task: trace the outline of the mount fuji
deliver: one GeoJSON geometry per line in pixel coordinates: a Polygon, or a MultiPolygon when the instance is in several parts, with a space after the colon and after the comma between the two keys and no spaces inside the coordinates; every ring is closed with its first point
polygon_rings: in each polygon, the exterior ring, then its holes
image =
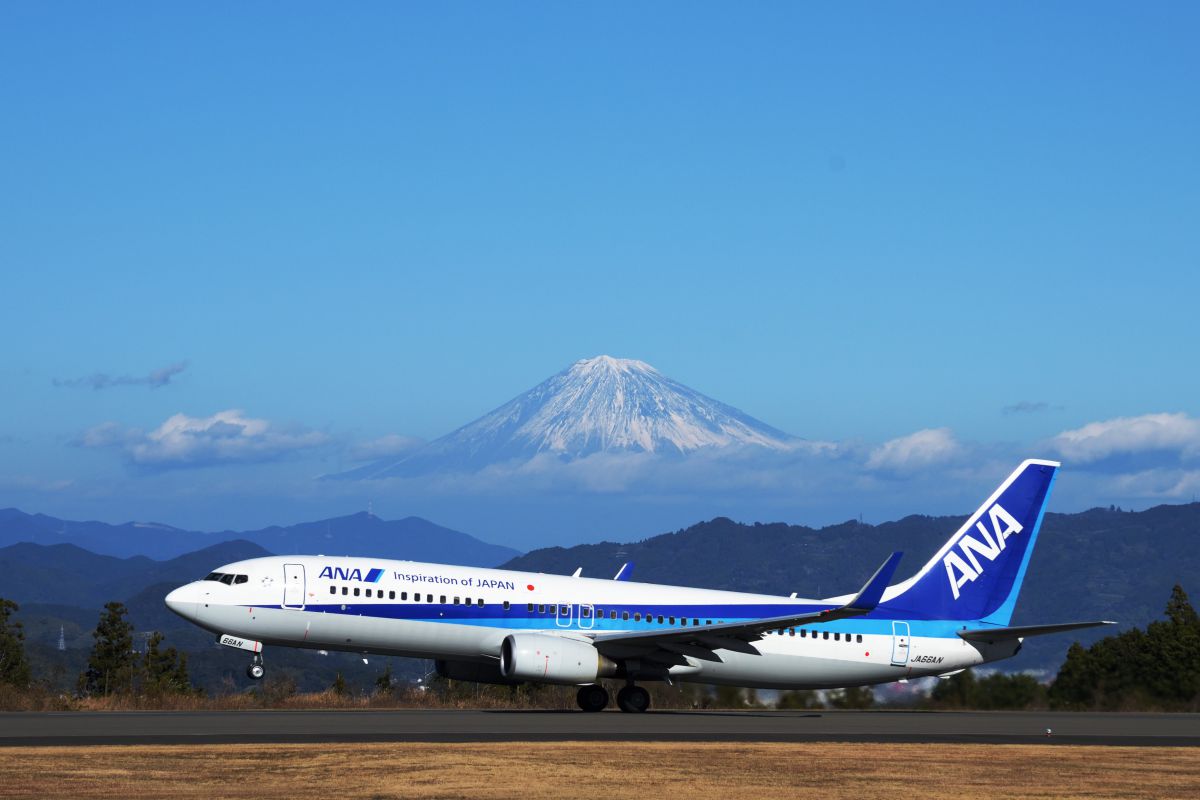
{"type": "Polygon", "coordinates": [[[639,453],[674,456],[721,449],[752,448],[767,451],[787,451],[802,441],[673,380],[642,361],[601,356],[579,361],[535,387],[480,418],[415,450],[329,477],[340,479],[381,479],[444,472],[474,472],[493,465],[527,461],[548,454],[566,463],[601,453],[639,453]]]}

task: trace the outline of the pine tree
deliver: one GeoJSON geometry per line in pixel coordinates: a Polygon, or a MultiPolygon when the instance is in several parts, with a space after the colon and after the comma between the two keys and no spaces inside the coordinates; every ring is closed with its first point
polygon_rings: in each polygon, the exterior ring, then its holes
{"type": "Polygon", "coordinates": [[[121,602],[108,602],[96,628],[93,632],[94,643],[86,671],[80,676],[79,687],[82,692],[89,695],[100,694],[106,696],[116,693],[132,691],[136,662],[133,650],[133,625],[126,620],[127,609],[121,602]]]}
{"type": "Polygon", "coordinates": [[[10,622],[11,615],[19,610],[19,606],[11,600],[0,598],[0,683],[22,688],[28,687],[31,679],[30,667],[24,651],[24,635],[22,623],[14,620],[10,622]]]}
{"type": "Polygon", "coordinates": [[[186,654],[180,654],[173,646],[161,651],[160,646],[164,638],[160,632],[155,631],[149,638],[143,660],[143,686],[146,692],[153,694],[183,694],[190,693],[192,689],[186,666],[186,654]]]}
{"type": "Polygon", "coordinates": [[[377,676],[375,683],[377,694],[390,694],[393,690],[393,680],[391,666],[389,661],[384,672],[377,676]]]}

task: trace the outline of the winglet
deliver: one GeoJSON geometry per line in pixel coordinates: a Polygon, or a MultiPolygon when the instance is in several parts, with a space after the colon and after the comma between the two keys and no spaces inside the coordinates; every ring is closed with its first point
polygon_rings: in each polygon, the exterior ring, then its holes
{"type": "Polygon", "coordinates": [[[621,567],[616,574],[613,579],[617,581],[629,581],[633,570],[634,564],[633,562],[626,562],[621,567]]]}
{"type": "Polygon", "coordinates": [[[883,563],[855,597],[845,607],[865,612],[873,610],[879,603],[892,578],[903,555],[901,551],[896,551],[883,563]]]}

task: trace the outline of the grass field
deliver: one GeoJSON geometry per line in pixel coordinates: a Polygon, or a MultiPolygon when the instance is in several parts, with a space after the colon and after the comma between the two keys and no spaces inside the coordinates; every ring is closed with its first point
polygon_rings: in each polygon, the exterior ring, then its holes
{"type": "Polygon", "coordinates": [[[516,743],[496,744],[230,745],[0,748],[0,798],[46,797],[105,798],[344,798],[581,798],[646,797],[652,800],[706,796],[728,799],[805,796],[862,800],[996,798],[1200,798],[1200,749],[998,745],[763,744],[589,743],[516,743]]]}

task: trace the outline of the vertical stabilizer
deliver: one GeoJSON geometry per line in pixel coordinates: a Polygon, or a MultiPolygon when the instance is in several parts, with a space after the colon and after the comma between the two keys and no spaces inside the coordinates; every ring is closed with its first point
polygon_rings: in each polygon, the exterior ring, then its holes
{"type": "Polygon", "coordinates": [[[914,577],[888,590],[881,605],[890,611],[915,619],[981,620],[1000,625],[1008,625],[1034,547],[1053,481],[1060,465],[1056,462],[1040,460],[1024,461],[914,577]]]}

